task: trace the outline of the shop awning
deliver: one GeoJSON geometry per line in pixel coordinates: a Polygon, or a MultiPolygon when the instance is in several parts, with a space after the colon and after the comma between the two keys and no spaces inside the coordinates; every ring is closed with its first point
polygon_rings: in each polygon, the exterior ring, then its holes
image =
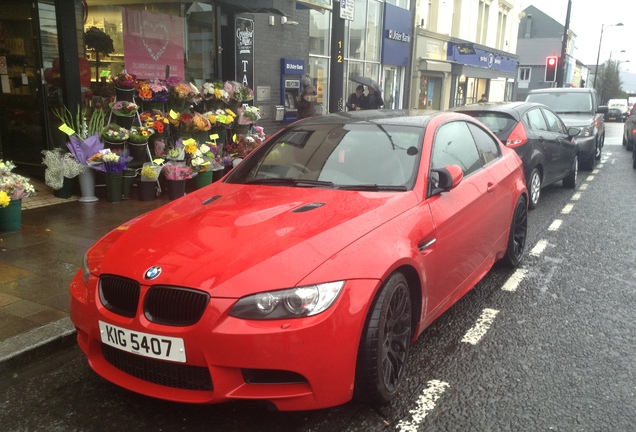
{"type": "Polygon", "coordinates": [[[420,58],[419,65],[419,70],[423,70],[441,72],[451,72],[451,64],[447,62],[420,58]]]}

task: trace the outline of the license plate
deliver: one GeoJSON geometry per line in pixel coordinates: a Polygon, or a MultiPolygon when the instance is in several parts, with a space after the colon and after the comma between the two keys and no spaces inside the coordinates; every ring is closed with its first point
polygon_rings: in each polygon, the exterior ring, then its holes
{"type": "Polygon", "coordinates": [[[102,342],[106,344],[127,352],[147,357],[171,361],[184,363],[186,359],[185,349],[183,339],[157,335],[133,331],[100,321],[99,320],[100,333],[102,342]]]}

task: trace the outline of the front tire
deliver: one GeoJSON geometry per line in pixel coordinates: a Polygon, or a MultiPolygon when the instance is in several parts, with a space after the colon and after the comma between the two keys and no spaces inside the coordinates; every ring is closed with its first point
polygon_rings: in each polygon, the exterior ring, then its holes
{"type": "Polygon", "coordinates": [[[534,168],[531,173],[529,177],[527,182],[527,186],[530,198],[529,205],[529,209],[534,209],[537,207],[541,192],[541,186],[542,182],[540,173],[538,169],[534,168]]]}
{"type": "Polygon", "coordinates": [[[382,405],[387,404],[395,397],[404,378],[406,371],[406,364],[412,333],[412,314],[410,294],[408,283],[404,275],[398,272],[391,275],[383,285],[369,312],[359,347],[355,389],[356,397],[372,403],[382,405]]]}
{"type": "Polygon", "coordinates": [[[511,267],[518,267],[522,260],[526,242],[527,234],[527,217],[528,213],[525,196],[520,196],[516,204],[511,224],[506,254],[503,258],[503,263],[511,267]]]}
{"type": "Polygon", "coordinates": [[[576,187],[577,174],[578,170],[578,156],[575,155],[571,171],[570,172],[563,180],[563,186],[566,188],[572,189],[576,187]]]}

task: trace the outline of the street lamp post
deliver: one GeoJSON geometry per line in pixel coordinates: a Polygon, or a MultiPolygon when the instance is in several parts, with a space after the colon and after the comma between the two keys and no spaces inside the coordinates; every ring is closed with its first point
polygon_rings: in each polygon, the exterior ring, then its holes
{"type": "Polygon", "coordinates": [[[623,49],[624,50],[610,51],[609,59],[611,60],[612,58],[612,54],[617,53],[624,53],[627,51],[623,49]]]}
{"type": "Polygon", "coordinates": [[[613,24],[606,27],[602,24],[600,36],[599,40],[599,44],[597,58],[595,69],[595,74],[593,83],[593,87],[596,88],[595,84],[598,72],[598,67],[599,63],[600,55],[602,40],[603,33],[605,28],[607,28],[615,26],[621,26],[625,25],[621,22],[615,24],[613,24]]]}

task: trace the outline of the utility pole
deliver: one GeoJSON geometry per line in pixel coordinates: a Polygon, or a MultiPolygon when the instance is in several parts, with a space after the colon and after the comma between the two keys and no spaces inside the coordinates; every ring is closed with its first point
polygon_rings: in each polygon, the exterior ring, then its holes
{"type": "Polygon", "coordinates": [[[568,5],[565,24],[564,29],[562,40],[562,45],[560,61],[557,68],[557,87],[561,88],[564,86],[564,82],[565,68],[569,28],[571,8],[572,4],[572,0],[568,0],[568,5]]]}

